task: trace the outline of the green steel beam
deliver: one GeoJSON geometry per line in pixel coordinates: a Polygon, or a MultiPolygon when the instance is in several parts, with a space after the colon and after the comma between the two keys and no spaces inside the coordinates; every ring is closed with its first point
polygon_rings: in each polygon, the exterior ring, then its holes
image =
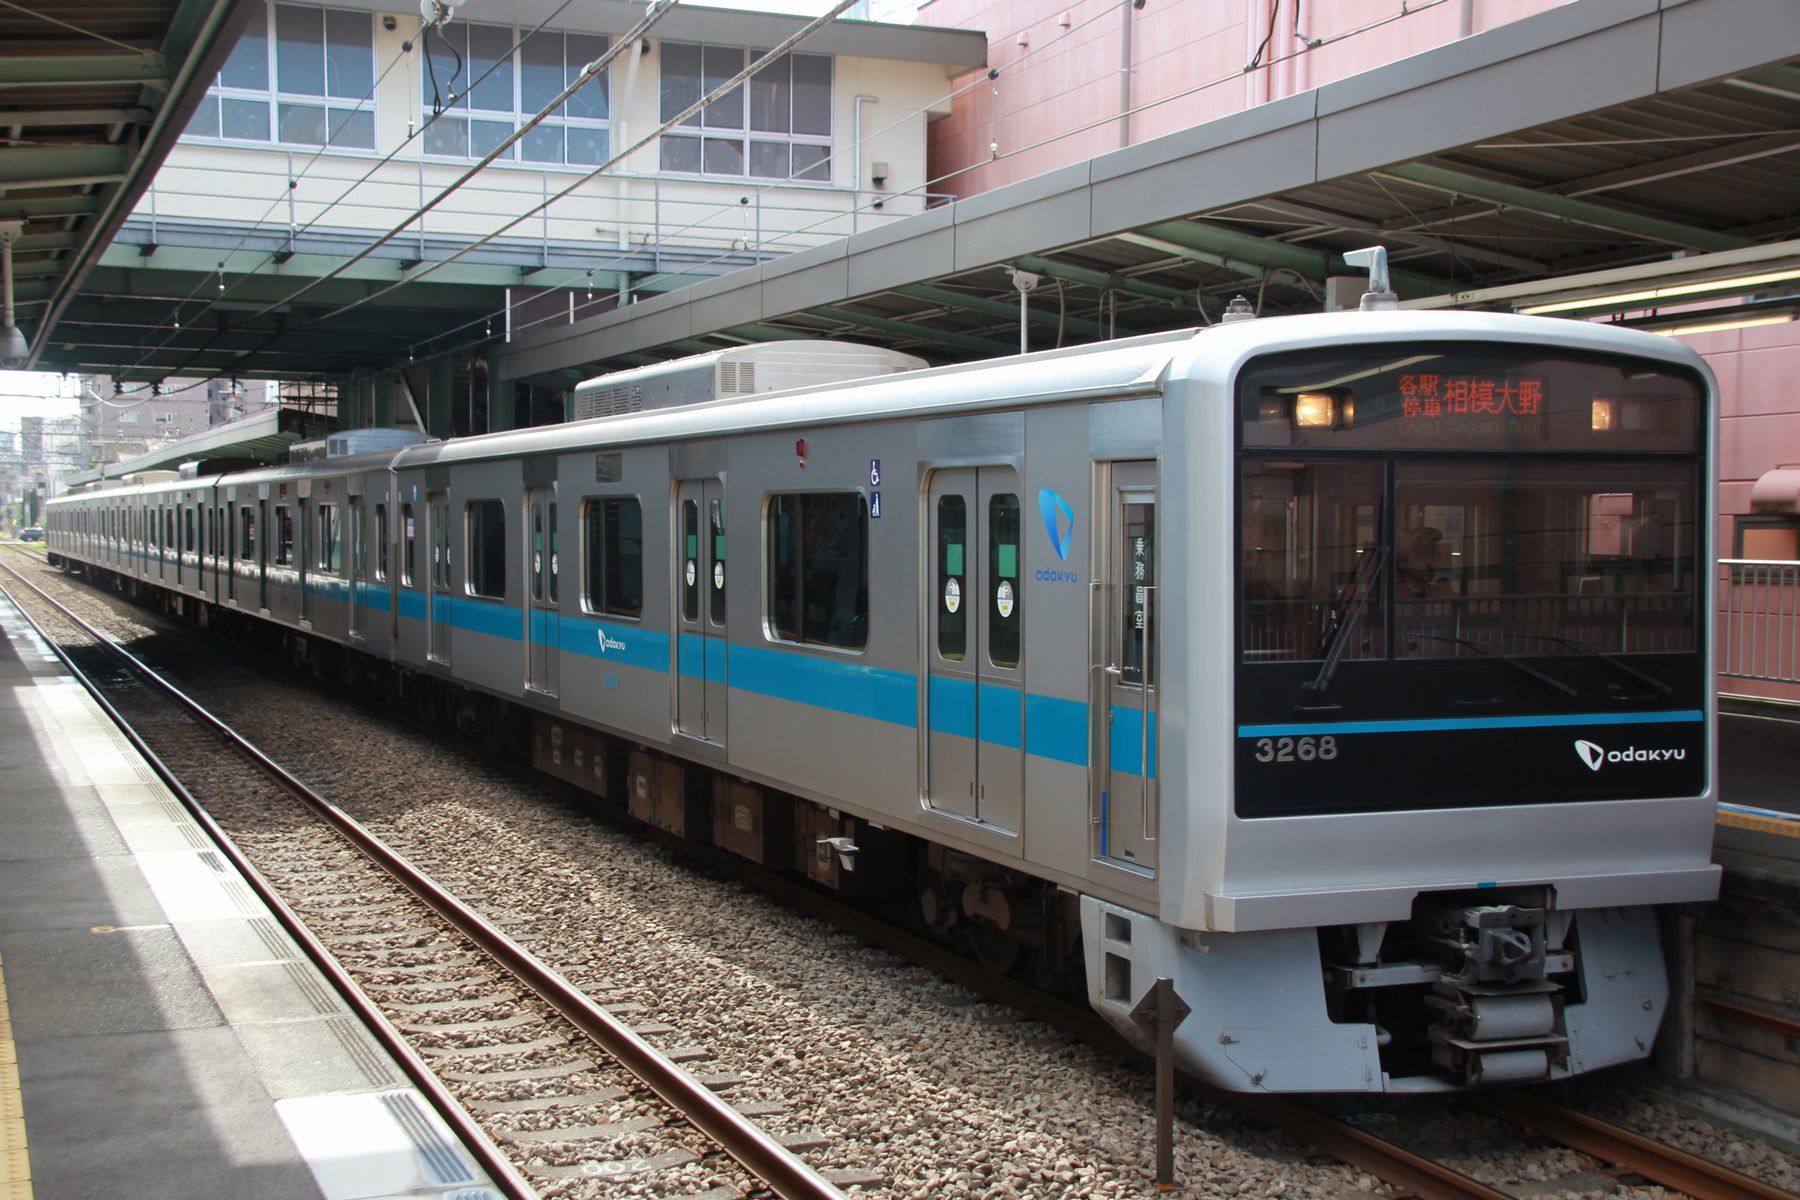
{"type": "Polygon", "coordinates": [[[88,146],[42,146],[12,147],[0,156],[0,186],[41,188],[71,186],[87,183],[116,181],[123,178],[128,165],[128,146],[120,144],[88,146]]]}
{"type": "Polygon", "coordinates": [[[46,220],[70,217],[80,218],[93,214],[97,204],[97,198],[89,195],[72,195],[52,198],[0,198],[0,220],[46,220]]]}
{"type": "MultiPolygon", "coordinates": [[[[1017,321],[1020,310],[1016,297],[1010,301],[975,296],[927,284],[913,284],[892,288],[892,292],[929,303],[976,312],[998,319],[1017,321]]],[[[1074,316],[1063,317],[1052,307],[1053,301],[1040,296],[1027,306],[1027,318],[1031,323],[1049,328],[1061,328],[1101,339],[1106,332],[1098,322],[1074,316]]]]}
{"type": "Polygon", "coordinates": [[[0,78],[10,83],[43,86],[86,86],[136,84],[166,92],[170,81],[167,61],[161,53],[145,51],[135,54],[18,56],[0,54],[0,78]]]}
{"type": "Polygon", "coordinates": [[[1162,302],[1174,307],[1198,309],[1198,300],[1192,292],[1126,276],[1063,263],[1036,256],[1021,256],[1004,264],[1018,269],[1100,289],[1116,291],[1162,302]]]}
{"type": "Polygon", "coordinates": [[[78,235],[71,231],[63,232],[31,234],[23,234],[14,241],[14,249],[16,253],[54,251],[74,248],[78,240],[78,235]]]}
{"type": "Polygon", "coordinates": [[[80,125],[107,125],[147,121],[152,114],[147,108],[135,107],[97,108],[64,107],[27,110],[6,110],[5,124],[33,128],[56,127],[80,125]]]}
{"type": "Polygon", "coordinates": [[[861,327],[898,336],[932,342],[993,356],[1017,354],[1017,346],[950,331],[937,330],[908,322],[861,313],[835,306],[818,306],[805,310],[808,315],[861,327]]]}
{"type": "MultiPolygon", "coordinates": [[[[216,275],[219,261],[224,260],[228,284],[257,267],[257,278],[281,285],[270,296],[271,300],[294,293],[305,280],[322,276],[343,263],[347,255],[298,254],[276,268],[269,263],[266,252],[241,251],[233,254],[210,248],[159,246],[152,257],[146,260],[135,245],[114,243],[101,256],[100,265],[132,271],[157,270],[216,275]]],[[[427,281],[409,286],[408,295],[416,288],[434,286],[500,288],[519,285],[519,269],[515,266],[459,262],[434,270],[427,281]]],[[[303,304],[322,305],[323,289],[341,281],[350,281],[360,295],[366,293],[361,281],[391,284],[403,275],[401,260],[384,258],[365,259],[320,287],[308,291],[303,304]]],[[[499,309],[502,297],[496,296],[492,309],[499,309]]],[[[242,287],[231,290],[234,297],[242,294],[242,287]]]]}
{"type": "Polygon", "coordinates": [[[1499,182],[1437,166],[1420,163],[1408,163],[1382,169],[1372,174],[1450,194],[1555,218],[1632,237],[1646,238],[1689,248],[1718,251],[1742,248],[1754,244],[1747,239],[1659,218],[1633,213],[1590,201],[1548,194],[1530,187],[1499,182]]]}
{"type": "Polygon", "coordinates": [[[727,336],[739,338],[752,343],[788,340],[812,340],[821,336],[816,332],[796,330],[760,323],[748,323],[725,328],[714,332],[727,336]]]}
{"type": "MultiPolygon", "coordinates": [[[[1361,273],[1345,264],[1341,254],[1328,250],[1305,249],[1195,221],[1176,221],[1150,226],[1133,234],[1120,235],[1126,241],[1149,237],[1165,244],[1169,252],[1202,256],[1195,259],[1241,272],[1254,280],[1273,270],[1292,270],[1321,288],[1328,275],[1361,273]]],[[[1435,295],[1451,289],[1447,281],[1394,269],[1391,273],[1392,285],[1402,294],[1435,295]]]]}

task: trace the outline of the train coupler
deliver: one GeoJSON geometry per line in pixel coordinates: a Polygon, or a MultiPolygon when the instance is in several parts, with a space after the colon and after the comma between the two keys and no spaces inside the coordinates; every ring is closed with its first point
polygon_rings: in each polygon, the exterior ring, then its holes
{"type": "Polygon", "coordinates": [[[1562,987],[1549,978],[1573,970],[1573,953],[1552,944],[1548,932],[1562,928],[1561,922],[1549,920],[1545,909],[1505,905],[1483,905],[1440,910],[1432,917],[1434,949],[1444,958],[1443,972],[1424,1000],[1439,1015],[1428,1031],[1434,1064],[1466,1086],[1533,1081],[1548,1078],[1553,1068],[1567,1066],[1568,1042],[1564,1026],[1562,987]]]}

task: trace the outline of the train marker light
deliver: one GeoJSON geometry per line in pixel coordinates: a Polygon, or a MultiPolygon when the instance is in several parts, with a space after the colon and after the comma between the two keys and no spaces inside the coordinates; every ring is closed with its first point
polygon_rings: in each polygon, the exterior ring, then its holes
{"type": "Polygon", "coordinates": [[[1605,397],[1594,397],[1591,407],[1591,429],[1598,432],[1610,431],[1616,427],[1617,409],[1613,399],[1605,397]]]}

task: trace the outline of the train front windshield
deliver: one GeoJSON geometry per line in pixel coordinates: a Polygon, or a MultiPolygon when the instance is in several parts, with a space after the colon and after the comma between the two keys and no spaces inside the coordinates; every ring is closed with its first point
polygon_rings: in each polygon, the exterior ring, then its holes
{"type": "Polygon", "coordinates": [[[1699,376],[1661,363],[1487,345],[1360,348],[1255,359],[1239,377],[1237,814],[1247,817],[1699,794],[1705,784],[1704,658],[1699,636],[1706,395],[1699,376]]]}

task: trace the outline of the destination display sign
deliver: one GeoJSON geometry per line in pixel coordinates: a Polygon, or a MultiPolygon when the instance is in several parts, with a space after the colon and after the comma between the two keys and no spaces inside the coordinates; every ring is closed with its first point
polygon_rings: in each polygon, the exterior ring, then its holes
{"type": "Polygon", "coordinates": [[[1398,432],[1401,439],[1484,440],[1494,438],[1541,440],[1545,432],[1545,384],[1542,378],[1518,378],[1480,374],[1420,373],[1400,374],[1397,383],[1400,419],[1398,432]]]}

